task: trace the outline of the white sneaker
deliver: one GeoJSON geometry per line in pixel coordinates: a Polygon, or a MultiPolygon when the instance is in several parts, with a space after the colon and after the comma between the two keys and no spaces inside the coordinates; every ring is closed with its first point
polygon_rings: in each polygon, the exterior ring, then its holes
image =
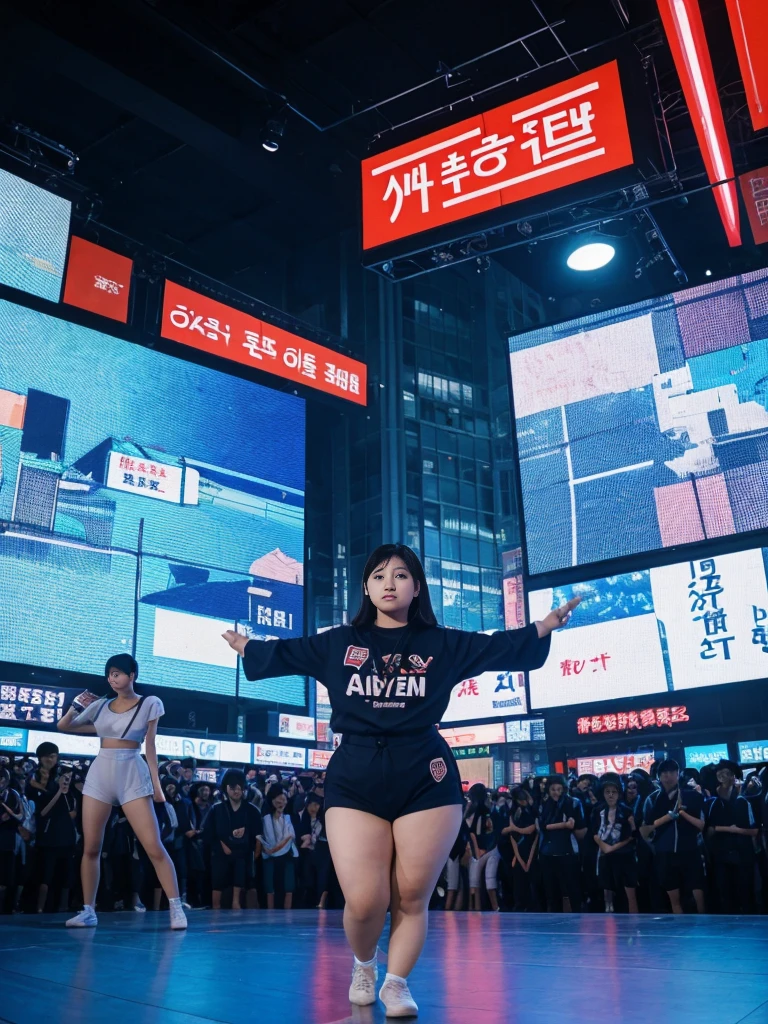
{"type": "Polygon", "coordinates": [[[349,1002],[361,1006],[370,1005],[376,1002],[376,992],[375,988],[378,976],[378,966],[376,962],[371,966],[365,966],[355,962],[353,968],[351,985],[349,991],[349,1002]]]}
{"type": "Polygon", "coordinates": [[[85,906],[76,916],[66,921],[66,927],[94,927],[99,923],[94,908],[90,906],[85,906]]]}
{"type": "Polygon", "coordinates": [[[379,997],[384,1004],[387,1017],[414,1017],[418,1015],[418,1007],[412,997],[406,981],[391,979],[386,979],[379,993],[379,997]]]}
{"type": "Polygon", "coordinates": [[[181,900],[171,900],[169,904],[170,928],[173,930],[182,930],[187,929],[188,923],[181,900]]]}
{"type": "Polygon", "coordinates": [[[145,905],[138,899],[134,904],[132,908],[134,912],[141,913],[146,913],[147,909],[145,905]]]}

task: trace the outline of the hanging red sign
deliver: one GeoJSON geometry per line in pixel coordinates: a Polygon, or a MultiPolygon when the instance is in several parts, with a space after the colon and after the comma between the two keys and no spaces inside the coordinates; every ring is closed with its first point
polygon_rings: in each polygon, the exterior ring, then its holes
{"type": "Polygon", "coordinates": [[[756,244],[762,244],[768,241],[768,167],[762,167],[739,176],[739,182],[753,236],[756,244]]]}
{"type": "Polygon", "coordinates": [[[364,249],[368,249],[485,211],[558,189],[631,164],[633,159],[617,61],[616,61],[362,161],[364,249]]]}
{"type": "Polygon", "coordinates": [[[365,364],[256,318],[248,314],[170,281],[166,280],[160,336],[241,364],[252,367],[362,405],[367,405],[367,369],[365,364]]]}

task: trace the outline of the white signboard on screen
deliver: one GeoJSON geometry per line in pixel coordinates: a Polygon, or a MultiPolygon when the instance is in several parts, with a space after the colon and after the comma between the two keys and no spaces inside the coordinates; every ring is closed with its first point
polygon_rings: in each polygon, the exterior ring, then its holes
{"type": "Polygon", "coordinates": [[[277,766],[299,769],[304,769],[306,765],[306,751],[304,747],[282,746],[271,744],[253,744],[253,765],[277,766]]]}
{"type": "Polygon", "coordinates": [[[193,757],[200,760],[221,760],[221,741],[204,738],[166,735],[158,734],[156,738],[156,748],[158,755],[163,757],[178,758],[193,757]]]}
{"type": "Polygon", "coordinates": [[[95,757],[99,752],[100,746],[100,739],[96,736],[80,735],[38,730],[28,730],[26,750],[33,755],[37,746],[44,742],[53,742],[59,747],[60,755],[65,756],[95,757]]]}
{"type": "Polygon", "coordinates": [[[184,504],[197,504],[199,495],[199,471],[189,466],[183,471],[181,467],[159,463],[152,460],[142,460],[117,452],[112,452],[109,458],[106,487],[153,499],[180,504],[184,484],[184,504]]]}
{"type": "Polygon", "coordinates": [[[527,714],[528,709],[523,674],[515,672],[487,672],[458,683],[453,689],[448,707],[442,719],[443,722],[474,721],[495,717],[508,717],[527,714]]]}
{"type": "Polygon", "coordinates": [[[236,762],[244,764],[251,764],[252,747],[251,743],[231,741],[220,741],[220,760],[236,762]]]}
{"type": "Polygon", "coordinates": [[[506,737],[506,743],[531,742],[531,721],[509,721],[505,723],[506,737]]]}
{"type": "Polygon", "coordinates": [[[505,742],[505,732],[504,723],[487,723],[478,725],[467,725],[455,728],[440,729],[440,733],[450,747],[458,747],[493,744],[505,742]]]}
{"type": "Polygon", "coordinates": [[[279,719],[279,736],[281,737],[305,740],[315,740],[315,722],[314,718],[306,716],[299,716],[288,714],[280,714],[279,719]]]}
{"type": "Polygon", "coordinates": [[[535,620],[574,595],[584,598],[568,626],[553,633],[551,651],[545,666],[529,675],[532,708],[541,708],[580,704],[762,678],[768,675],[768,586],[766,568],[768,550],[760,548],[584,582],[570,586],[533,592],[529,596],[530,617],[535,620]]]}

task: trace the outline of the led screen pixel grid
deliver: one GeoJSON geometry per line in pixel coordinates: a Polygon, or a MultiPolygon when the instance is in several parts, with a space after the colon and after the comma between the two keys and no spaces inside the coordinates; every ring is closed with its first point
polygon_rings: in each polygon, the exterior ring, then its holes
{"type": "Polygon", "coordinates": [[[0,283],[55,302],[59,301],[67,249],[71,208],[69,201],[10,173],[0,168],[0,283]]]}
{"type": "Polygon", "coordinates": [[[649,694],[674,693],[694,688],[768,677],[768,548],[758,548],[612,576],[581,583],[530,592],[529,610],[532,621],[543,618],[552,608],[577,595],[583,600],[566,627],[553,633],[551,651],[544,668],[529,673],[531,709],[576,705],[649,694]]]}
{"type": "Polygon", "coordinates": [[[763,270],[510,338],[510,358],[529,570],[530,575],[768,527],[768,271],[763,270]]]}
{"type": "MultiPolygon", "coordinates": [[[[0,536],[0,660],[98,674],[111,653],[132,649],[134,632],[141,679],[148,684],[229,695],[235,692],[237,658],[219,635],[237,620],[252,636],[302,636],[305,457],[305,401],[0,300],[0,519],[12,522],[0,536]]],[[[306,686],[300,677],[251,683],[240,674],[241,695],[303,706],[306,686]]]]}

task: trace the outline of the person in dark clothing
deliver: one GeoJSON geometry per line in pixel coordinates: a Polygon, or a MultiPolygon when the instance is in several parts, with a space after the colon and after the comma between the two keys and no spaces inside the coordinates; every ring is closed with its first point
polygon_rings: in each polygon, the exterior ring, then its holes
{"type": "Polygon", "coordinates": [[[193,906],[200,907],[206,904],[210,888],[209,883],[211,855],[205,831],[205,824],[212,809],[210,784],[203,782],[195,782],[190,788],[190,800],[187,806],[189,825],[185,832],[188,887],[188,898],[193,906]]]}
{"type": "Polygon", "coordinates": [[[221,787],[225,796],[221,803],[215,805],[207,819],[205,828],[212,853],[212,903],[214,911],[221,909],[221,892],[231,884],[233,888],[232,910],[242,910],[241,893],[254,887],[254,860],[257,838],[262,833],[262,819],[256,808],[244,800],[245,776],[240,770],[230,769],[225,773],[221,787]]]}
{"type": "Polygon", "coordinates": [[[509,813],[509,824],[501,831],[509,835],[512,857],[511,864],[513,877],[514,907],[515,911],[526,911],[536,909],[537,901],[537,886],[538,865],[537,856],[539,841],[537,826],[537,817],[534,807],[533,795],[521,787],[512,791],[513,803],[509,813]]]}
{"type": "Polygon", "coordinates": [[[314,906],[318,909],[325,909],[329,895],[332,867],[331,855],[325,830],[322,798],[311,792],[306,796],[304,809],[300,817],[298,834],[300,858],[300,868],[307,906],[314,906]]]}
{"type": "Polygon", "coordinates": [[[683,913],[681,890],[692,890],[698,913],[704,913],[704,869],[700,841],[705,822],[703,797],[693,789],[683,789],[679,783],[679,765],[673,759],[666,759],[658,764],[658,777],[662,787],[648,796],[643,807],[643,821],[640,829],[641,835],[652,843],[659,880],[670,901],[673,913],[683,913]]]}
{"type": "Polygon", "coordinates": [[[592,826],[593,840],[598,849],[596,867],[598,881],[604,891],[605,907],[606,912],[614,912],[614,895],[623,889],[626,894],[629,912],[634,914],[638,913],[637,896],[638,877],[634,846],[635,821],[628,805],[621,800],[622,789],[619,777],[608,773],[601,781],[600,790],[602,801],[595,806],[592,812],[592,826]]]}
{"type": "Polygon", "coordinates": [[[755,913],[754,879],[756,854],[754,844],[758,832],[750,802],[739,793],[735,783],[742,773],[738,765],[728,760],[721,760],[716,767],[718,786],[715,795],[707,807],[706,822],[713,868],[721,913],[755,913]]]}
{"type": "Polygon", "coordinates": [[[74,859],[77,840],[75,821],[77,817],[77,795],[72,786],[72,771],[60,768],[57,779],[49,776],[45,791],[37,786],[34,791],[37,823],[36,844],[40,867],[40,885],[38,890],[37,913],[44,913],[50,887],[58,880],[59,884],[59,912],[69,909],[69,892],[73,879],[74,859]]]}
{"type": "Polygon", "coordinates": [[[547,779],[547,798],[544,802],[539,818],[540,846],[540,857],[548,912],[563,912],[564,900],[568,899],[571,913],[579,912],[581,906],[581,884],[578,842],[586,835],[586,825],[583,818],[581,802],[566,795],[564,779],[558,774],[547,779]]]}
{"type": "Polygon", "coordinates": [[[463,804],[461,780],[450,749],[435,727],[447,709],[453,687],[461,680],[488,670],[521,670],[539,668],[548,656],[551,632],[567,623],[578,597],[524,629],[489,635],[439,628],[431,605],[423,565],[410,547],[389,543],[372,552],[363,571],[361,606],[352,623],[309,638],[260,642],[228,630],[224,639],[242,656],[244,673],[249,680],[296,674],[313,676],[327,687],[332,708],[331,731],[344,737],[327,768],[325,793],[326,824],[334,866],[346,901],[344,920],[346,934],[355,956],[350,1001],[364,1006],[376,1002],[377,944],[390,903],[392,908],[387,979],[378,994],[391,1015],[418,1012],[406,982],[426,939],[428,904],[458,832],[463,804]]]}
{"type": "Polygon", "coordinates": [[[0,767],[0,913],[6,913],[6,901],[10,892],[12,902],[15,895],[16,873],[16,839],[19,828],[24,819],[21,799],[16,791],[10,787],[11,776],[7,769],[0,767]]]}
{"type": "Polygon", "coordinates": [[[181,794],[174,778],[166,778],[160,783],[167,803],[174,813],[176,819],[173,838],[171,844],[165,843],[174,865],[178,880],[180,894],[183,902],[186,902],[188,873],[187,866],[187,836],[191,829],[189,812],[190,804],[181,794]]]}

